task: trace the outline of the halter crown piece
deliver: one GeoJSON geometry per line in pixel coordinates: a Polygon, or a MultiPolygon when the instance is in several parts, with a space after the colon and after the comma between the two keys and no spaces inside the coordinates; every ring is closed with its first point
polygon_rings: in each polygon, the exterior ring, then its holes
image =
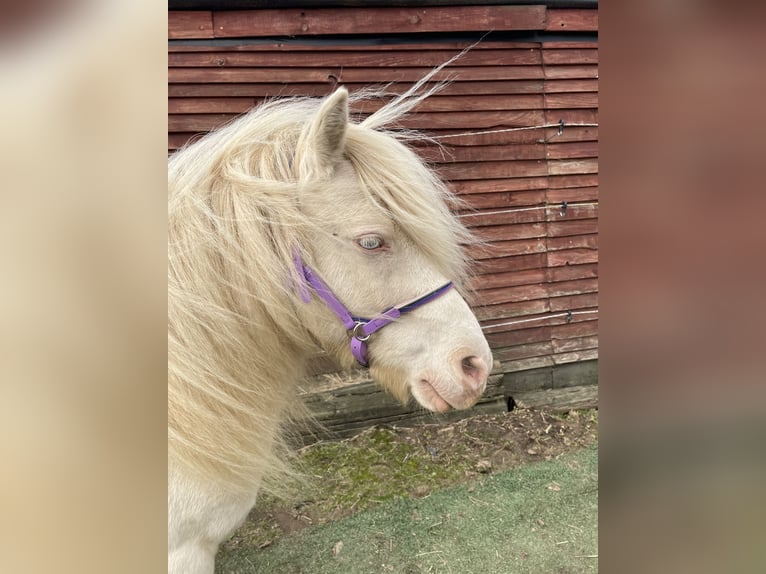
{"type": "Polygon", "coordinates": [[[311,301],[310,286],[316,294],[338,318],[351,335],[350,347],[353,356],[361,366],[368,367],[367,350],[367,342],[372,334],[393,322],[401,316],[414,310],[436,299],[451,289],[453,284],[449,282],[410,302],[397,307],[391,307],[372,319],[355,316],[340,301],[326,284],[311,268],[304,264],[296,251],[293,257],[296,270],[303,283],[296,288],[303,302],[307,303],[311,301]]]}

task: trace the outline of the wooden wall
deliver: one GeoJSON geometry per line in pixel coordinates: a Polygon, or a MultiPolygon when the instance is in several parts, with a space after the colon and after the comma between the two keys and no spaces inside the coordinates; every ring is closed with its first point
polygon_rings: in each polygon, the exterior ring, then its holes
{"type": "MultiPolygon", "coordinates": [[[[538,31],[537,41],[483,41],[442,75],[454,83],[418,108],[403,124],[435,136],[456,135],[442,140],[443,150],[423,144],[419,152],[434,164],[451,186],[475,211],[460,214],[487,246],[469,248],[477,266],[475,309],[498,362],[497,372],[509,374],[595,360],[598,354],[598,118],[598,54],[596,41],[545,39],[551,32],[584,32],[597,30],[596,10],[548,9],[544,6],[475,6],[430,8],[354,8],[234,11],[169,13],[169,148],[171,152],[196,134],[210,130],[258,104],[263,98],[281,95],[327,95],[340,83],[351,89],[392,82],[391,90],[402,90],[471,43],[443,37],[380,42],[386,33],[421,31],[448,33],[508,30],[538,31]],[[468,135],[473,132],[556,124],[563,120],[563,131],[557,127],[468,135]],[[316,41],[322,34],[366,34],[354,44],[341,37],[316,41]],[[280,35],[294,36],[284,41],[268,39],[280,35]]],[[[360,119],[374,106],[354,110],[360,119]]]]}

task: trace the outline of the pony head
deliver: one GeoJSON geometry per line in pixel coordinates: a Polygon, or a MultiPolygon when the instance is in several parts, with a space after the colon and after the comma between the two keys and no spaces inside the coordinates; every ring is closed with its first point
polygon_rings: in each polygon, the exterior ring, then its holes
{"type": "MultiPolygon", "coordinates": [[[[324,99],[300,130],[292,161],[298,183],[298,208],[307,221],[300,239],[300,257],[321,279],[353,317],[377,318],[387,309],[400,307],[452,281],[455,286],[370,335],[368,355],[372,378],[404,403],[412,395],[424,408],[440,412],[471,407],[482,394],[492,362],[491,352],[477,321],[460,292],[466,276],[466,264],[461,246],[471,236],[447,207],[448,190],[419,157],[390,132],[374,128],[403,113],[395,108],[396,100],[360,124],[349,123],[348,94],[343,87],[324,99]]],[[[310,303],[296,306],[302,323],[320,345],[348,368],[356,362],[349,348],[350,331],[317,296],[310,303]]]]}

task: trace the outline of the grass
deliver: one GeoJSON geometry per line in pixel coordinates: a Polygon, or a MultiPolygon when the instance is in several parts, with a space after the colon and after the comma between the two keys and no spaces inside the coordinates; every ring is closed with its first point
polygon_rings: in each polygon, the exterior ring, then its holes
{"type": "MultiPolygon", "coordinates": [[[[533,464],[489,475],[479,482],[438,490],[423,498],[394,497],[374,476],[359,477],[371,483],[362,498],[379,503],[371,509],[338,521],[305,529],[284,537],[266,548],[245,544],[219,551],[216,570],[219,574],[256,573],[303,574],[444,573],[466,574],[521,573],[581,573],[597,571],[597,449],[590,447],[552,460],[533,464]]],[[[407,454],[382,434],[377,449],[394,448],[388,455],[407,458],[407,454]]],[[[324,451],[316,456],[344,456],[342,451],[324,451]]],[[[338,477],[339,482],[356,478],[338,477]]]]}

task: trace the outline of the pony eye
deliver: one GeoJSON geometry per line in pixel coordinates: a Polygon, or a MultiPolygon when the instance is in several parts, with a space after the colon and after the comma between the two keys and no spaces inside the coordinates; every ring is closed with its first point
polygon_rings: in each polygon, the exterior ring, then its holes
{"type": "Polygon", "coordinates": [[[357,242],[363,249],[368,250],[375,250],[381,248],[383,245],[383,241],[381,237],[373,235],[367,235],[369,236],[364,236],[358,239],[357,242]]]}

